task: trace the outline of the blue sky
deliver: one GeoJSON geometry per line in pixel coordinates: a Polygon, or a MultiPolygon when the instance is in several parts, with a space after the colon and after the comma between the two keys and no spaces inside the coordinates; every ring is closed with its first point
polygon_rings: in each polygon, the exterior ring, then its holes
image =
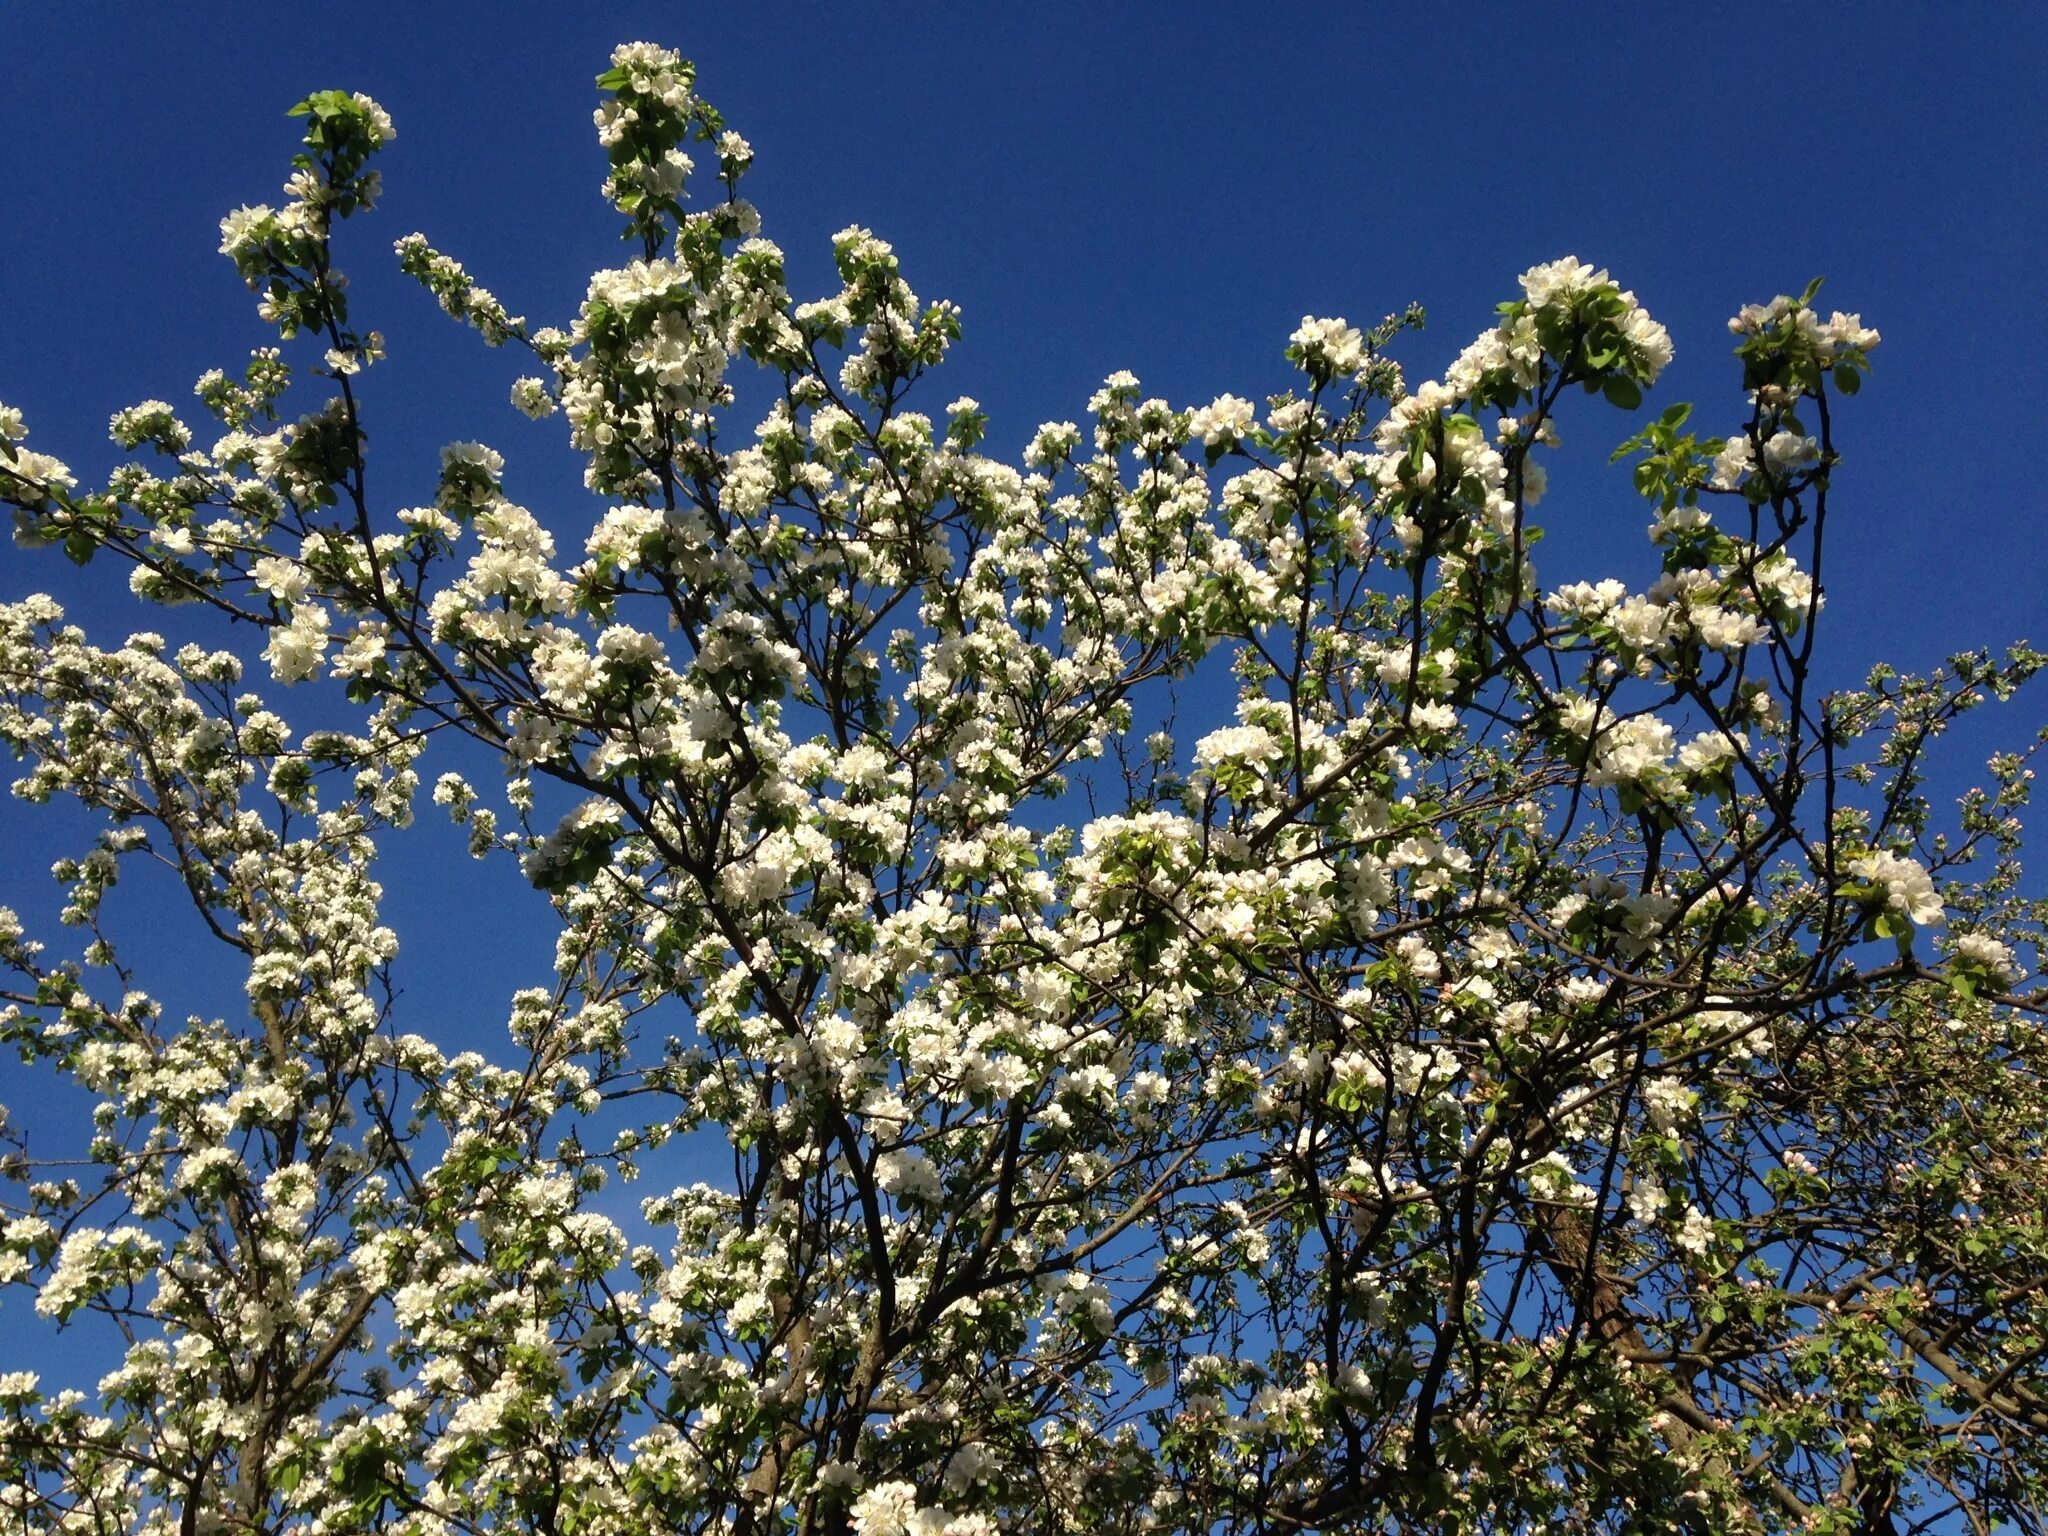
{"type": "MultiPolygon", "coordinates": [[[[760,152],[749,186],[803,291],[824,291],[831,232],[860,221],[894,242],[919,293],[962,303],[968,334],[936,390],[974,393],[996,417],[991,446],[1014,450],[1040,419],[1073,415],[1105,372],[1124,366],[1179,402],[1277,387],[1283,338],[1305,311],[1365,320],[1420,299],[1432,322],[1406,349],[1412,369],[1432,373],[1478,328],[1524,266],[1570,251],[1613,269],[1675,333],[1680,360],[1655,397],[1699,399],[1707,427],[1731,423],[1737,405],[1721,322],[1737,305],[1828,275],[1825,297],[1885,331],[1873,384],[1847,414],[1840,545],[1827,573],[1837,659],[1877,646],[1914,664],[1961,644],[2048,636],[2048,584],[2028,578],[2043,498],[2029,455],[2048,299],[2043,63],[2048,10],[2018,6],[1081,7],[362,4],[314,29],[274,6],[7,5],[16,76],[50,83],[47,95],[17,89],[5,109],[13,230],[0,255],[0,397],[27,409],[39,448],[91,463],[107,413],[146,394],[188,400],[191,378],[263,338],[216,242],[220,212],[274,195],[294,138],[281,110],[318,85],[369,90],[397,117],[382,208],[344,233],[359,319],[388,333],[393,360],[370,390],[379,467],[414,481],[441,440],[484,435],[510,455],[515,486],[536,504],[575,487],[555,426],[528,427],[503,402],[516,359],[482,352],[393,271],[389,241],[418,227],[536,322],[569,317],[592,267],[620,260],[589,122],[594,75],[613,40],[648,36],[696,57],[703,89],[760,152]]],[[[1576,471],[1557,476],[1548,577],[1577,576],[1640,523],[1618,475],[1595,484],[1576,471]]],[[[1626,434],[1620,419],[1593,408],[1563,424],[1588,455],[1626,434]]]]}
{"type": "MultiPolygon", "coordinates": [[[[392,357],[365,381],[374,492],[395,507],[425,499],[441,442],[482,437],[508,454],[510,491],[568,534],[594,514],[557,422],[527,423],[505,401],[520,358],[486,350],[395,271],[390,242],[419,228],[535,324],[570,320],[591,269],[623,260],[590,121],[596,74],[614,42],[646,37],[696,58],[702,90],[758,150],[747,189],[787,253],[799,298],[831,291],[829,236],[858,221],[894,242],[919,293],[961,303],[967,329],[924,408],[971,393],[992,413],[991,451],[1015,454],[1040,420],[1077,416],[1104,374],[1125,366],[1178,404],[1284,386],[1284,339],[1305,312],[1369,321],[1419,299],[1431,323],[1402,344],[1414,378],[1432,375],[1481,327],[1524,266],[1570,252],[1610,267],[1673,332],[1679,354],[1651,401],[1697,400],[1702,430],[1727,430],[1741,411],[1725,316],[1825,273],[1825,298],[1884,330],[1875,375],[1839,417],[1845,463],[1830,544],[1822,662],[1831,684],[1855,682],[1878,656],[1918,669],[1963,646],[2048,639],[2036,439],[2048,311],[2048,119],[2038,81],[2048,9],[2018,6],[1082,7],[361,4],[314,27],[277,6],[35,5],[1,0],[20,88],[4,104],[11,233],[0,249],[0,399],[26,410],[36,446],[90,473],[108,464],[107,415],[145,396],[189,402],[192,379],[267,339],[217,242],[221,213],[275,196],[298,132],[282,112],[308,90],[333,85],[373,93],[397,119],[380,208],[341,232],[358,324],[385,331],[392,357]]],[[[1543,517],[1545,582],[1653,572],[1643,510],[1605,455],[1633,427],[1590,399],[1568,413],[1543,517]]],[[[388,881],[393,919],[409,940],[448,934],[529,982],[531,929],[472,919],[497,882],[465,873],[388,881]]],[[[0,598],[49,587],[103,640],[179,621],[128,601],[113,570],[0,548],[0,598]]],[[[76,841],[61,819],[0,804],[8,902],[42,907],[48,858],[76,841]]],[[[2031,699],[1952,741],[1958,766],[2024,739],[2045,711],[2031,699]]],[[[415,999],[452,998],[459,978],[405,965],[415,999]]],[[[453,850],[424,825],[387,870],[453,850]]]]}
{"type": "MultiPolygon", "coordinates": [[[[1570,252],[1611,268],[1673,332],[1679,357],[1651,401],[1697,400],[1704,430],[1731,428],[1742,407],[1723,322],[1735,308],[1827,275],[1825,299],[1884,331],[1873,377],[1837,427],[1846,454],[1826,575],[1828,680],[1852,682],[1880,655],[1917,669],[1962,646],[2048,639],[2037,444],[2048,311],[2048,117],[2041,88],[2048,8],[2021,5],[1027,6],[410,4],[113,6],[0,0],[13,82],[4,104],[8,237],[0,243],[0,399],[26,410],[36,446],[89,473],[105,467],[107,415],[149,395],[188,402],[194,377],[266,340],[250,299],[216,249],[222,212],[275,196],[297,137],[283,110],[315,87],[369,91],[397,120],[382,206],[341,236],[359,324],[386,332],[392,359],[365,382],[376,487],[393,508],[425,499],[441,442],[483,437],[508,455],[510,492],[566,529],[591,515],[558,423],[527,424],[505,402],[520,359],[486,351],[394,270],[390,242],[418,228],[535,324],[569,320],[591,269],[623,260],[588,114],[610,45],[644,36],[695,57],[703,91],[758,150],[748,190],[787,253],[799,298],[830,291],[829,235],[856,221],[894,242],[920,295],[960,302],[967,333],[924,407],[972,393],[994,417],[990,450],[1014,455],[1040,420],[1076,416],[1106,372],[1127,367],[1177,404],[1282,388],[1284,339],[1305,312],[1369,321],[1419,299],[1431,324],[1402,351],[1418,379],[1443,367],[1532,263],[1570,252]]],[[[483,875],[404,880],[453,842],[423,827],[387,870],[391,917],[416,957],[453,943],[462,964],[400,962],[420,1030],[501,1041],[502,996],[541,978],[524,897],[483,875]],[[477,975],[493,994],[474,1017],[477,975]]],[[[1632,426],[1590,400],[1568,415],[1545,516],[1545,582],[1650,572],[1644,512],[1604,457],[1632,426]]],[[[133,610],[109,571],[0,548],[0,598],[55,589],[106,644],[165,617],[133,610]]],[[[1,902],[47,910],[42,868],[70,838],[61,819],[0,804],[1,902]]],[[[2037,698],[1954,743],[1965,757],[2024,740],[2044,714],[2037,698]]]]}
{"type": "MultiPolygon", "coordinates": [[[[4,5],[18,78],[47,82],[5,105],[12,233],[0,251],[0,398],[27,409],[39,448],[91,464],[110,411],[145,395],[188,400],[191,378],[263,339],[249,302],[215,248],[223,210],[274,196],[295,135],[280,113],[311,87],[366,89],[397,117],[384,204],[341,242],[361,321],[388,333],[393,357],[369,390],[378,467],[395,505],[411,496],[440,441],[483,435],[511,456],[514,491],[536,506],[581,495],[555,424],[529,427],[504,405],[516,358],[482,351],[393,270],[389,241],[418,227],[536,323],[569,318],[591,268],[620,260],[589,122],[594,75],[613,41],[647,36],[696,57],[704,90],[760,153],[749,187],[803,294],[826,290],[830,233],[860,221],[895,243],[919,292],[964,306],[967,338],[934,390],[974,393],[995,416],[990,447],[1013,452],[1040,419],[1074,415],[1105,372],[1125,366],[1180,403],[1278,387],[1283,339],[1305,311],[1367,320],[1420,299],[1432,320],[1405,352],[1418,374],[1442,367],[1530,263],[1570,251],[1613,269],[1674,332],[1680,357],[1654,399],[1697,399],[1709,430],[1732,423],[1738,403],[1721,321],[1737,306],[1827,275],[1825,298],[1884,330],[1877,373],[1841,428],[1848,460],[1829,570],[1830,654],[1851,675],[1875,649],[1918,666],[1961,644],[2048,637],[2048,586],[2031,569],[2044,499],[2031,457],[2048,301],[2047,115],[2039,86],[2048,10],[2026,6],[1080,7],[363,4],[314,28],[275,6],[4,5]]],[[[1576,453],[1558,468],[1546,579],[1624,572],[1645,557],[1622,477],[1590,474],[1625,425],[1597,407],[1563,421],[1576,453]]],[[[10,551],[6,592],[61,579],[17,567],[10,551]]]]}

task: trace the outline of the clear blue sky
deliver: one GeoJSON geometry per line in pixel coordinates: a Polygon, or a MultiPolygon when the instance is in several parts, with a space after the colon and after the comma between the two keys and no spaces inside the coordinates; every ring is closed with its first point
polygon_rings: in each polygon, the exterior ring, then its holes
{"type": "MultiPolygon", "coordinates": [[[[1884,330],[1875,375],[1839,425],[1847,454],[1827,568],[1826,672],[1849,683],[1880,655],[1920,668],[1960,646],[2048,639],[2037,449],[2048,309],[2047,8],[2035,6],[1027,6],[363,4],[317,13],[279,6],[0,3],[15,85],[3,104],[9,237],[0,244],[0,399],[26,410],[36,445],[89,473],[105,467],[107,415],[148,395],[188,403],[192,378],[266,338],[218,246],[223,211],[274,197],[298,133],[282,111],[311,88],[368,90],[396,117],[382,206],[341,232],[358,322],[387,332],[392,359],[365,380],[374,493],[394,507],[425,499],[439,443],[480,436],[508,453],[510,491],[569,535],[592,515],[557,422],[528,424],[505,403],[520,358],[486,351],[394,270],[390,242],[417,227],[535,323],[569,320],[592,268],[623,260],[588,114],[612,43],[648,37],[698,59],[701,90],[758,149],[749,185],[803,298],[830,291],[829,235],[856,221],[894,241],[919,292],[963,305],[967,332],[926,407],[971,392],[993,413],[992,448],[1013,454],[1041,419],[1078,416],[1096,383],[1121,366],[1180,404],[1281,387],[1283,340],[1305,311],[1366,321],[1420,299],[1431,325],[1405,347],[1415,378],[1439,371],[1531,263],[1570,252],[1611,267],[1673,331],[1679,356],[1652,400],[1696,399],[1708,431],[1732,427],[1741,409],[1723,321],[1737,307],[1827,274],[1826,298],[1884,330]]],[[[451,841],[423,825],[385,867],[411,1000],[473,1016],[475,970],[423,962],[445,937],[509,988],[541,979],[519,896],[481,875],[404,878],[451,841]]],[[[1591,400],[1563,418],[1567,443],[1545,504],[1544,580],[1651,573],[1643,510],[1603,460],[1628,423],[1591,400]]],[[[0,547],[0,597],[55,589],[102,640],[182,621],[129,603],[114,571],[0,547]]],[[[0,803],[6,902],[45,911],[47,859],[77,842],[57,818],[0,803]]],[[[2048,711],[2032,699],[1952,743],[1964,760],[2024,739],[2048,711]]],[[[498,1002],[458,1027],[501,1041],[498,1002]]]]}
{"type": "MultiPolygon", "coordinates": [[[[576,484],[555,424],[529,428],[503,402],[516,359],[483,353],[393,272],[390,240],[418,227],[535,322],[568,319],[592,267],[620,260],[589,122],[594,75],[613,41],[646,36],[697,58],[704,92],[760,152],[750,187],[803,292],[825,290],[829,234],[858,221],[895,242],[919,293],[964,305],[967,337],[936,390],[974,393],[996,416],[992,445],[1012,451],[1040,419],[1074,415],[1105,372],[1124,366],[1181,403],[1276,387],[1284,337],[1304,311],[1368,320],[1418,298],[1432,321],[1406,354],[1421,374],[1441,368],[1528,264],[1570,251],[1612,268],[1674,332],[1680,358],[1655,397],[1699,399],[1708,426],[1731,424],[1737,405],[1721,322],[1735,307],[1827,274],[1826,298],[1884,330],[1876,375],[1841,429],[1849,460],[1829,581],[1833,654],[1846,665],[1875,646],[1917,665],[1961,644],[2048,637],[2048,586],[2033,570],[2044,497],[2033,464],[2048,317],[2048,8],[2023,5],[1060,6],[366,4],[316,12],[278,6],[0,3],[15,83],[4,106],[9,237],[0,244],[0,398],[27,409],[38,448],[92,464],[110,411],[146,394],[187,401],[193,376],[263,338],[217,245],[221,212],[274,195],[295,134],[280,112],[310,87],[368,90],[397,117],[384,206],[343,234],[360,320],[389,334],[393,357],[367,389],[383,489],[403,505],[441,440],[484,435],[511,456],[514,492],[538,507],[576,484]]],[[[1620,482],[1589,484],[1576,455],[1553,479],[1551,581],[1642,558],[1620,482]]],[[[1618,417],[1587,409],[1564,424],[1588,463],[1625,433],[1618,417]]],[[[39,561],[4,578],[7,593],[46,580],[39,561]]]]}
{"type": "MultiPolygon", "coordinates": [[[[798,296],[828,292],[830,233],[860,221],[896,243],[914,287],[964,306],[967,333],[926,407],[971,392],[993,413],[992,447],[1014,453],[1041,419],[1077,416],[1094,385],[1121,366],[1181,404],[1280,387],[1284,338],[1305,311],[1368,320],[1419,299],[1432,319],[1405,351],[1417,378],[1440,370],[1529,264],[1570,251],[1612,268],[1674,332],[1679,356],[1652,400],[1697,399],[1708,430],[1732,427],[1740,411],[1723,319],[1736,307],[1827,274],[1827,298],[1884,330],[1876,374],[1840,423],[1847,455],[1828,567],[1827,672],[1847,683],[1880,654],[1917,668],[1960,646],[2048,638],[2037,445],[2048,311],[2047,7],[2029,6],[866,6],[361,4],[317,13],[278,6],[0,3],[15,84],[3,106],[9,236],[0,246],[0,399],[26,410],[36,445],[89,472],[105,467],[107,415],[147,395],[188,402],[193,377],[265,340],[250,299],[215,249],[221,212],[275,195],[298,131],[281,113],[310,88],[366,89],[397,119],[382,207],[341,234],[359,323],[386,331],[393,356],[366,381],[374,490],[394,507],[424,499],[439,443],[481,436],[508,453],[511,491],[568,533],[591,515],[558,423],[527,424],[505,402],[519,358],[487,352],[394,271],[390,241],[418,227],[535,323],[570,319],[591,268],[622,260],[589,119],[597,73],[614,41],[647,37],[697,58],[702,90],[759,151],[748,189],[790,258],[798,296]]],[[[1650,572],[1644,513],[1603,458],[1629,426],[1590,400],[1564,419],[1567,446],[1546,505],[1545,581],[1650,572]]],[[[179,620],[133,609],[110,570],[4,549],[0,596],[53,588],[103,639],[179,620]]],[[[62,838],[52,818],[0,804],[8,900],[26,908],[62,838]]],[[[408,940],[451,931],[446,885],[390,878],[392,917],[408,940]]],[[[524,925],[473,922],[454,930],[513,985],[532,980],[524,925]]],[[[1953,744],[1970,756],[2024,739],[2045,711],[2034,700],[1953,744]]],[[[469,980],[414,963],[405,978],[416,999],[454,1001],[469,980]]],[[[392,874],[441,845],[399,852],[392,874]]]]}
{"type": "MultiPolygon", "coordinates": [[[[1178,404],[1281,387],[1284,338],[1306,311],[1367,321],[1419,299],[1431,325],[1404,350],[1415,378],[1440,370],[1530,264],[1569,252],[1610,267],[1674,333],[1679,358],[1652,400],[1696,399],[1708,431],[1732,427],[1741,409],[1723,321],[1735,308],[1827,274],[1826,299],[1883,329],[1875,376],[1840,421],[1847,455],[1827,573],[1829,677],[1845,683],[1880,655],[1920,668],[1960,646],[2048,639],[2039,451],[2048,315],[2048,8],[2037,5],[863,5],[574,4],[120,5],[0,0],[10,85],[1,107],[7,235],[0,243],[0,399],[26,410],[36,446],[90,473],[105,467],[107,415],[148,395],[188,403],[193,377],[265,340],[250,299],[216,250],[218,216],[239,203],[274,199],[297,135],[282,111],[319,86],[371,92],[397,119],[383,206],[341,236],[359,322],[388,334],[392,360],[366,380],[375,489],[393,507],[425,499],[439,443],[481,436],[509,455],[511,492],[565,530],[590,516],[558,423],[526,424],[505,403],[519,358],[487,352],[394,271],[390,242],[417,227],[536,324],[569,320],[592,268],[622,260],[588,114],[610,45],[644,36],[698,60],[701,88],[759,152],[749,187],[805,298],[829,291],[829,235],[857,221],[895,242],[917,291],[963,305],[967,336],[925,406],[970,392],[994,414],[991,448],[1013,454],[1041,419],[1076,416],[1105,373],[1125,366],[1178,404]]],[[[408,880],[453,841],[423,824],[386,866],[410,1027],[452,1044],[502,1045],[505,996],[545,977],[535,900],[481,874],[408,880]]],[[[1569,447],[1546,505],[1545,581],[1649,572],[1643,511],[1601,461],[1628,425],[1589,401],[1563,420],[1569,447]]],[[[106,596],[117,573],[0,547],[0,598],[52,588],[107,642],[167,620],[106,596]]],[[[48,859],[76,844],[61,819],[0,804],[1,902],[49,912],[48,859]]],[[[239,979],[195,972],[168,955],[178,1011],[236,1011],[239,979]]],[[[2046,712],[2036,698],[1957,747],[2021,742],[2046,712]]],[[[21,1102],[21,1072],[0,1062],[0,1101],[21,1102]]]]}

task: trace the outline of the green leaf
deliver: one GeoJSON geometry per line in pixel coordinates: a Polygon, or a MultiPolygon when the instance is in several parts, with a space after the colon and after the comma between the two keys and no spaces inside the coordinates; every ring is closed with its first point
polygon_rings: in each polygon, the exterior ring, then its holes
{"type": "Polygon", "coordinates": [[[1624,375],[1617,374],[1608,378],[1602,386],[1602,394],[1612,404],[1623,410],[1634,410],[1642,404],[1641,388],[1633,380],[1624,375]]]}

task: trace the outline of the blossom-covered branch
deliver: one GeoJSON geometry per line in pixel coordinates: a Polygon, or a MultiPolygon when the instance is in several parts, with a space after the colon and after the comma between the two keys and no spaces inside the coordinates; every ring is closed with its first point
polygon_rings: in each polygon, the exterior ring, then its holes
{"type": "Polygon", "coordinates": [[[563,325],[532,327],[419,233],[395,257],[446,313],[529,359],[510,404],[564,430],[601,512],[525,507],[499,447],[448,443],[434,484],[372,486],[363,452],[384,336],[357,328],[336,263],[345,223],[374,204],[392,120],[366,96],[316,93],[283,203],[230,213],[221,243],[274,333],[242,369],[198,380],[204,429],[153,399],[112,418],[121,461],[94,490],[0,409],[0,487],[22,543],[126,570],[133,593],[220,631],[214,650],[141,633],[105,650],[38,595],[0,607],[0,722],[25,800],[77,802],[99,830],[57,869],[78,943],[53,946],[0,910],[0,1026],[28,1083],[62,1078],[93,1097],[89,1126],[18,1125],[0,1266],[29,1326],[100,1329],[120,1363],[96,1385],[0,1374],[0,1510],[24,1531],[857,1532],[1415,1530],[1905,1530],[1945,1516],[2038,1529],[2047,1468],[2040,999],[2024,977],[2039,929],[2016,863],[2028,758],[2004,754],[1945,823],[1925,798],[1926,752],[1954,718],[2040,669],[2029,649],[1823,696],[1814,683],[1839,405],[1860,386],[1880,337],[1806,288],[1731,321],[1742,393],[1717,437],[1673,404],[1627,438],[1657,577],[1537,572],[1549,448],[1642,408],[1675,343],[1619,281],[1572,257],[1539,265],[1440,377],[1412,382],[1392,353],[1423,317],[1303,318],[1265,395],[1176,407],[1124,372],[1006,459],[974,399],[930,403],[962,317],[915,294],[891,245],[860,227],[834,238],[838,291],[800,301],[741,186],[754,157],[671,51],[634,43],[598,79],[607,194],[635,250],[563,325]],[[558,936],[502,1010],[498,1050],[461,1049],[404,1007],[373,865],[426,786],[480,861],[543,895],[558,936]],[[172,875],[248,1004],[241,1017],[176,1019],[129,969],[117,885],[151,863],[172,875]]]}

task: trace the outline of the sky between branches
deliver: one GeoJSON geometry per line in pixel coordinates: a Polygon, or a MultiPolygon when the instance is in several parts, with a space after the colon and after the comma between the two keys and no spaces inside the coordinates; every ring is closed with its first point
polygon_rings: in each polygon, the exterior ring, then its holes
{"type": "MultiPolygon", "coordinates": [[[[1880,657],[1919,669],[1964,646],[2048,639],[2048,583],[2038,564],[2048,500],[2033,464],[2048,296],[2047,115],[2037,86],[2048,15],[2035,7],[1515,7],[825,6],[364,4],[311,19],[283,6],[57,6],[10,2],[5,181],[11,236],[0,244],[0,398],[25,410],[37,446],[91,473],[108,460],[107,415],[148,396],[184,403],[203,368],[234,364],[267,336],[217,243],[220,214],[274,196],[299,135],[284,109],[320,86],[369,92],[398,123],[378,211],[338,231],[358,324],[386,332],[392,356],[365,381],[372,495],[386,509],[426,498],[442,442],[480,437],[508,456],[507,492],[579,541],[596,513],[557,422],[527,423],[505,398],[524,359],[485,350],[396,269],[391,240],[418,228],[535,325],[569,322],[593,268],[625,262],[590,122],[594,77],[616,42],[645,36],[698,60],[700,89],[758,152],[747,185],[803,299],[830,291],[830,234],[858,222],[894,243],[917,292],[963,306],[966,338],[916,409],[972,394],[994,419],[986,451],[1012,459],[1041,420],[1081,417],[1088,393],[1119,367],[1184,407],[1287,385],[1280,349],[1305,312],[1370,322],[1420,300],[1431,325],[1400,346],[1412,380],[1436,376],[1531,264],[1570,252],[1607,267],[1671,330],[1678,353],[1646,410],[1690,398],[1701,433],[1732,430],[1741,408],[1725,317],[1825,273],[1822,307],[1857,311],[1885,334],[1872,379],[1840,421],[1839,535],[1830,541],[1822,678],[1844,686],[1880,657]]],[[[538,897],[508,919],[500,870],[472,872],[448,829],[422,823],[383,870],[412,1024],[454,1046],[502,1041],[503,998],[545,970],[552,926],[538,897]]],[[[1644,508],[1604,458],[1630,428],[1605,406],[1564,412],[1538,566],[1545,583],[1653,572],[1644,508]]],[[[100,643],[176,621],[128,601],[116,571],[8,550],[0,596],[55,590],[100,643]]],[[[0,805],[9,899],[29,914],[49,858],[76,845],[53,816],[0,805]]],[[[1950,744],[1956,771],[2028,738],[2043,709],[2031,699],[1950,744]]],[[[240,982],[193,971],[187,1008],[237,1008],[240,982]]],[[[745,442],[761,396],[742,370],[729,439],[745,442]]]]}

